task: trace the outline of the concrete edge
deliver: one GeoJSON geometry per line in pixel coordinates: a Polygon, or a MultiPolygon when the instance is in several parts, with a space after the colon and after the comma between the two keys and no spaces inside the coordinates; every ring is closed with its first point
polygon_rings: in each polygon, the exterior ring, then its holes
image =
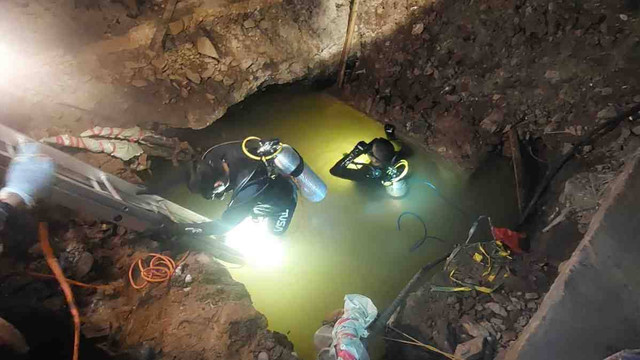
{"type": "Polygon", "coordinates": [[[560,267],[558,275],[547,294],[544,298],[539,308],[514,344],[509,347],[504,360],[514,360],[519,358],[520,352],[529,339],[538,329],[545,320],[548,312],[552,307],[562,299],[565,294],[565,287],[574,268],[578,266],[583,258],[595,258],[592,249],[591,242],[595,234],[603,224],[602,220],[607,212],[614,204],[618,197],[622,195],[626,184],[634,171],[640,171],[640,157],[637,152],[625,166],[621,174],[618,175],[604,201],[601,206],[591,220],[588,230],[583,238],[568,260],[560,267]]]}

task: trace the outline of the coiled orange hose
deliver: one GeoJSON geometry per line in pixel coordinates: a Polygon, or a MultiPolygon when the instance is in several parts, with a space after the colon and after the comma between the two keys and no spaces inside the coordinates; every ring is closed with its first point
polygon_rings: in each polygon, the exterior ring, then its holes
{"type": "Polygon", "coordinates": [[[132,287],[136,289],[141,289],[145,287],[150,283],[158,283],[167,281],[172,277],[177,267],[185,261],[189,253],[187,252],[183,258],[177,263],[169,257],[161,254],[154,253],[150,253],[134,262],[130,267],[129,272],[129,280],[132,287]],[[137,284],[132,276],[137,265],[140,275],[144,282],[137,284]],[[151,258],[148,264],[144,261],[151,256],[151,258]]]}

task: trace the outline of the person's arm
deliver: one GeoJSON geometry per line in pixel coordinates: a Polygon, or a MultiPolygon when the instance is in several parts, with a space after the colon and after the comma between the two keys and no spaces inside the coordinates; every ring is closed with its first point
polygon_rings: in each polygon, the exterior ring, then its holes
{"type": "Polygon", "coordinates": [[[225,210],[220,219],[199,223],[177,223],[173,225],[173,233],[178,235],[191,234],[195,234],[219,236],[223,235],[232,229],[245,219],[247,216],[251,215],[251,208],[246,206],[232,206],[225,210]]]}
{"type": "Polygon", "coordinates": [[[0,229],[3,228],[7,218],[13,214],[15,209],[22,206],[32,207],[40,196],[49,189],[53,180],[55,166],[52,159],[40,153],[39,143],[26,143],[19,146],[17,155],[11,162],[7,171],[5,186],[0,191],[0,229]]]}
{"type": "Polygon", "coordinates": [[[406,159],[413,155],[412,149],[404,142],[396,136],[395,131],[395,126],[391,124],[385,124],[384,128],[385,134],[387,139],[393,143],[397,153],[396,160],[402,159],[406,159]]]}
{"type": "Polygon", "coordinates": [[[356,181],[362,181],[368,179],[371,172],[367,166],[364,166],[358,169],[351,168],[349,167],[356,158],[370,150],[370,145],[361,140],[351,152],[346,155],[335,164],[330,170],[331,175],[344,179],[356,181]]]}

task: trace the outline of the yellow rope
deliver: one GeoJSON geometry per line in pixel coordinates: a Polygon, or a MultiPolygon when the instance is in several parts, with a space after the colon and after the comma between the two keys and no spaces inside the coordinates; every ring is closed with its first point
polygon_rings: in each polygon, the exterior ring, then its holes
{"type": "Polygon", "coordinates": [[[413,341],[407,341],[396,339],[384,337],[386,339],[399,342],[401,343],[410,344],[422,347],[442,355],[446,357],[451,360],[461,360],[461,359],[452,354],[443,351],[438,349],[433,346],[425,344],[405,333],[391,326],[388,326],[393,330],[412,340],[413,341]]]}

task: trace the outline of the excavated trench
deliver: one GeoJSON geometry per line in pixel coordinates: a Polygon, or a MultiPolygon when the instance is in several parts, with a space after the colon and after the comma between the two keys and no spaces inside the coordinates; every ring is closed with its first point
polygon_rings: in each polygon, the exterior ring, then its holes
{"type": "MultiPolygon", "coordinates": [[[[279,89],[272,86],[307,79],[333,81],[347,25],[348,0],[220,1],[171,1],[6,1],[1,4],[3,38],[0,42],[2,122],[35,138],[79,133],[94,126],[139,126],[176,136],[203,150],[217,143],[252,135],[280,138],[297,148],[330,185],[329,197],[322,204],[300,203],[280,261],[229,270],[199,248],[188,257],[180,274],[169,283],[136,291],[125,282],[129,265],[141,255],[158,251],[178,260],[190,246],[155,241],[113,224],[96,222],[89,214],[74,214],[60,208],[39,208],[34,217],[50,223],[52,244],[69,277],[90,284],[111,284],[108,289],[75,289],[82,317],[82,358],[269,359],[315,358],[311,335],[348,292],[370,296],[381,311],[421,266],[449,250],[452,244],[427,243],[414,253],[407,252],[413,240],[421,235],[422,227],[407,221],[400,233],[395,228],[398,214],[408,210],[422,215],[431,233],[454,243],[463,241],[472,221],[480,214],[490,214],[495,226],[516,228],[519,218],[511,157],[520,150],[526,171],[520,175],[524,205],[546,170],[582,136],[620,110],[639,102],[637,5],[632,1],[557,2],[545,0],[492,0],[451,2],[427,0],[360,0],[353,46],[344,88],[327,93],[298,87],[279,89]],[[410,198],[393,201],[378,191],[330,178],[327,168],[358,141],[382,136],[381,125],[371,120],[395,124],[401,137],[413,148],[410,198]],[[509,147],[509,135],[519,138],[518,147],[509,147]],[[425,180],[436,186],[437,192],[424,186],[425,180]],[[167,33],[156,40],[166,25],[167,33]]],[[[535,313],[563,261],[568,260],[616,175],[640,146],[640,127],[626,120],[611,132],[583,148],[553,181],[532,216],[517,229],[528,234],[531,252],[514,258],[510,280],[494,292],[433,293],[425,279],[414,288],[391,325],[448,353],[479,336],[491,339],[483,350],[486,358],[502,358],[535,313]]],[[[2,235],[0,316],[21,329],[33,351],[24,358],[70,358],[72,334],[64,300],[54,282],[33,277],[25,272],[48,273],[28,222],[2,235]]],[[[106,155],[73,151],[76,157],[133,182],[149,177],[106,155]]],[[[190,195],[184,187],[174,187],[164,195],[185,206],[213,218],[224,207],[190,195]]],[[[389,341],[385,352],[390,359],[419,359],[430,355],[420,348],[389,341]]],[[[153,159],[153,182],[172,172],[172,166],[153,159]]]]}
{"type": "MultiPolygon", "coordinates": [[[[481,211],[492,214],[496,223],[511,227],[517,220],[516,201],[513,182],[510,163],[498,157],[490,159],[481,170],[469,176],[442,160],[438,155],[426,153],[418,147],[406,144],[413,152],[409,159],[411,165],[410,194],[399,200],[391,199],[381,187],[360,186],[331,176],[328,169],[357,142],[381,136],[383,126],[327,94],[293,87],[271,90],[244,101],[207,129],[196,131],[178,131],[172,134],[202,148],[252,135],[266,138],[277,137],[295,147],[327,184],[330,190],[326,199],[317,204],[300,199],[291,227],[283,239],[284,247],[281,255],[262,248],[264,253],[249,266],[231,271],[232,276],[246,286],[257,309],[267,316],[271,329],[287,334],[299,354],[306,358],[314,358],[313,335],[328,314],[341,307],[345,293],[360,293],[372,298],[381,309],[389,305],[398,292],[420,267],[450,251],[453,244],[464,240],[468,228],[481,211]],[[417,221],[404,220],[400,233],[395,220],[406,210],[417,214],[425,221],[429,234],[438,237],[443,241],[430,240],[415,251],[409,252],[412,245],[424,235],[422,225],[417,221]],[[425,182],[433,184],[438,190],[434,191],[425,182]]],[[[190,193],[184,185],[164,193],[170,200],[210,217],[216,217],[224,210],[225,202],[210,202],[190,193]]],[[[156,181],[175,169],[170,167],[153,170],[156,181]]]]}

